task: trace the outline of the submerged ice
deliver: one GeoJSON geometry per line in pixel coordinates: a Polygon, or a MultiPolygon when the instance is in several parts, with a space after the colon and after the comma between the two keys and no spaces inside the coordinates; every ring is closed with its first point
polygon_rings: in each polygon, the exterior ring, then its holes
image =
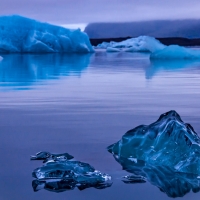
{"type": "Polygon", "coordinates": [[[19,16],[14,15],[12,16],[6,16],[0,17],[0,52],[12,52],[16,53],[27,52],[37,52],[41,53],[60,52],[78,52],[84,53],[93,52],[93,48],[90,43],[89,39],[86,33],[81,32],[80,29],[72,30],[57,26],[46,23],[42,23],[34,20],[19,16]]]}
{"type": "Polygon", "coordinates": [[[81,190],[86,188],[93,187],[99,189],[101,189],[112,186],[111,178],[110,176],[94,169],[91,165],[79,161],[71,160],[74,157],[67,153],[61,154],[52,154],[48,152],[40,152],[35,155],[31,157],[31,160],[44,160],[43,166],[38,168],[33,171],[32,176],[37,179],[32,181],[32,186],[35,192],[41,189],[44,189],[55,192],[60,192],[73,189],[76,187],[81,190]]]}
{"type": "Polygon", "coordinates": [[[200,191],[200,138],[194,130],[191,125],[183,122],[178,114],[174,111],[170,111],[161,115],[157,121],[149,125],[141,125],[129,131],[123,136],[121,140],[108,147],[108,151],[113,154],[115,160],[122,165],[123,169],[133,174],[125,177],[123,181],[126,183],[139,183],[148,181],[159,188],[169,196],[172,197],[178,197],[183,196],[191,190],[194,192],[200,191]]]}

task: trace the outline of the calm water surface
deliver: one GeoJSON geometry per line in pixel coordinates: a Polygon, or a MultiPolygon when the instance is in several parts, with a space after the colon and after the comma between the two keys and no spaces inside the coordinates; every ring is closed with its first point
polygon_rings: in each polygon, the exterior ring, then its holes
{"type": "MultiPolygon", "coordinates": [[[[0,64],[0,150],[1,154],[0,159],[0,200],[42,199],[116,199],[132,199],[136,200],[143,199],[170,199],[167,195],[149,183],[137,184],[125,184],[121,181],[121,177],[128,174],[114,159],[111,154],[107,152],[106,147],[119,140],[125,132],[141,124],[149,124],[157,120],[160,114],[170,110],[176,110],[181,116],[184,121],[190,123],[199,134],[200,132],[200,108],[199,104],[200,94],[200,62],[184,61],[179,62],[171,61],[150,62],[148,54],[132,53],[107,53],[99,51],[95,54],[89,55],[60,55],[56,54],[42,55],[3,55],[4,59],[0,64]],[[109,188],[99,190],[91,188],[81,191],[77,189],[61,193],[55,193],[44,190],[33,192],[32,185],[32,171],[43,163],[30,161],[30,156],[41,150],[59,153],[68,152],[78,160],[91,164],[96,169],[111,175],[113,179],[113,185],[109,188]]],[[[190,192],[181,199],[200,199],[200,193],[190,192]]]]}

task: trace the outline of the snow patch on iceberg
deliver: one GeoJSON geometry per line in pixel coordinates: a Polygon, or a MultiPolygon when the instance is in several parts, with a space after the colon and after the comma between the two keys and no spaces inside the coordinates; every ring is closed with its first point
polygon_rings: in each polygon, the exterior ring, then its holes
{"type": "Polygon", "coordinates": [[[46,23],[39,22],[34,20],[19,16],[14,15],[12,16],[4,16],[0,17],[0,52],[10,53],[35,52],[43,53],[62,52],[70,52],[85,53],[94,52],[93,48],[90,43],[89,39],[86,33],[80,31],[80,29],[72,30],[57,26],[46,23]]]}

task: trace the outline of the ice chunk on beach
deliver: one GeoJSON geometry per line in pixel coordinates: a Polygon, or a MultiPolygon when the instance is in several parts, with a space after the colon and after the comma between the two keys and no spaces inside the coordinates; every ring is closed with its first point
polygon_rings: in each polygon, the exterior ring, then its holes
{"type": "Polygon", "coordinates": [[[200,59],[200,50],[197,50],[183,47],[176,45],[169,45],[171,46],[166,46],[164,49],[155,51],[156,52],[152,52],[150,56],[150,59],[156,59],[156,60],[160,59],[164,60],[181,59],[200,59]]]}
{"type": "Polygon", "coordinates": [[[94,52],[93,48],[90,43],[89,39],[86,33],[80,31],[80,29],[74,30],[64,28],[46,23],[44,23],[23,17],[14,15],[12,16],[4,16],[0,17],[0,52],[9,52],[7,53],[14,52],[14,53],[31,52],[47,53],[56,52],[70,52],[85,53],[94,52]]]}
{"type": "Polygon", "coordinates": [[[74,157],[67,153],[61,154],[53,154],[49,152],[40,152],[35,155],[31,157],[31,160],[44,160],[43,166],[38,168],[33,171],[32,176],[37,179],[32,181],[32,186],[34,191],[37,191],[41,189],[44,189],[55,192],[61,192],[67,190],[71,190],[76,187],[81,190],[92,187],[99,189],[103,189],[112,185],[111,178],[108,174],[101,173],[100,171],[95,170],[92,166],[87,163],[84,163],[79,161],[71,160],[74,157]]]}
{"type": "Polygon", "coordinates": [[[194,130],[191,125],[183,122],[178,114],[174,111],[170,111],[166,113],[161,115],[159,119],[155,122],[149,125],[141,125],[129,131],[123,136],[121,140],[108,147],[108,151],[115,155],[119,157],[130,158],[137,158],[137,164],[140,160],[143,161],[149,165],[160,165],[167,166],[173,169],[174,171],[187,173],[198,174],[200,175],[200,138],[194,130]]]}

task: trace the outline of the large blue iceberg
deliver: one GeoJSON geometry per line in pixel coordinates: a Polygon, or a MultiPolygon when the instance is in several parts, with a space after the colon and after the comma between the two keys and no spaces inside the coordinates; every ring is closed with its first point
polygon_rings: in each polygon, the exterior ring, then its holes
{"type": "Polygon", "coordinates": [[[33,171],[32,176],[37,179],[32,181],[32,186],[34,191],[37,191],[41,189],[45,189],[54,192],[61,192],[74,189],[76,187],[81,190],[92,187],[99,189],[103,189],[111,186],[112,184],[111,180],[111,176],[108,175],[96,170],[92,166],[87,163],[84,163],[79,161],[71,160],[74,157],[67,153],[61,154],[52,154],[49,152],[38,152],[35,156],[31,156],[31,160],[43,160],[43,166],[38,168],[33,171]]]}
{"type": "Polygon", "coordinates": [[[36,52],[42,53],[61,52],[72,52],[83,53],[94,52],[93,48],[90,43],[89,39],[86,33],[81,32],[80,29],[72,30],[57,26],[46,23],[42,23],[34,20],[19,16],[14,15],[12,16],[4,16],[0,17],[0,52],[4,52],[9,53],[11,52],[16,53],[27,52],[31,53],[36,52]]]}
{"type": "Polygon", "coordinates": [[[139,183],[147,181],[158,187],[170,197],[176,197],[183,196],[191,190],[194,192],[200,191],[200,138],[194,130],[191,125],[183,122],[178,114],[174,111],[170,111],[161,115],[157,121],[149,125],[141,125],[127,132],[120,141],[109,146],[108,151],[113,154],[114,158],[123,166],[123,169],[133,174],[132,176],[126,176],[124,182],[127,183],[139,183]]]}

